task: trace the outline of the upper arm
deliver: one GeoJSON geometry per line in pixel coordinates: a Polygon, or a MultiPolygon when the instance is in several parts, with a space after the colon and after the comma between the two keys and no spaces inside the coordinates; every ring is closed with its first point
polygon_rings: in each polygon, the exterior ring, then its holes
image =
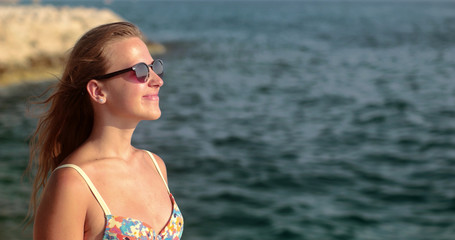
{"type": "Polygon", "coordinates": [[[44,239],[48,240],[59,239],[83,239],[84,235],[84,226],[87,209],[87,191],[89,191],[82,177],[74,170],[67,168],[63,168],[53,173],[46,186],[43,192],[42,198],[35,217],[34,226],[34,240],[44,239]]]}

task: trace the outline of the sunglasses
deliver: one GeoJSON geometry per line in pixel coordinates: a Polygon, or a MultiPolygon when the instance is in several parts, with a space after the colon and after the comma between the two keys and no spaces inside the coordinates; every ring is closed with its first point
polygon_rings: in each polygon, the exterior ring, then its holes
{"type": "Polygon", "coordinates": [[[149,77],[150,69],[149,71],[150,67],[159,77],[162,77],[164,72],[163,63],[164,62],[160,59],[156,59],[158,60],[155,60],[149,65],[143,62],[141,62],[133,66],[128,68],[103,75],[94,77],[94,79],[99,80],[107,79],[116,76],[130,71],[134,71],[136,76],[137,80],[142,83],[146,83],[149,77]]]}

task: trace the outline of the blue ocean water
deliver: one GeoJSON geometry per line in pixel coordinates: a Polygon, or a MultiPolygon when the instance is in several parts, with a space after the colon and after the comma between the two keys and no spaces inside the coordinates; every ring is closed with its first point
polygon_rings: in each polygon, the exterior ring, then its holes
{"type": "MultiPolygon", "coordinates": [[[[455,239],[455,2],[371,2],[225,1],[219,2],[197,1],[168,2],[142,1],[121,1],[106,5],[96,2],[65,2],[64,5],[79,5],[109,8],[140,27],[148,37],[166,45],[168,51],[160,57],[166,62],[165,84],[160,93],[163,116],[159,121],[140,123],[133,140],[135,146],[156,152],[166,161],[171,188],[185,217],[184,239],[287,239],[368,240],[385,239],[442,240],[455,239]]],[[[34,119],[27,115],[25,101],[28,96],[37,94],[50,83],[43,83],[0,89],[0,227],[0,239],[30,239],[30,229],[23,233],[17,227],[25,214],[30,186],[19,181],[27,162],[27,138],[36,124],[34,119]]]]}

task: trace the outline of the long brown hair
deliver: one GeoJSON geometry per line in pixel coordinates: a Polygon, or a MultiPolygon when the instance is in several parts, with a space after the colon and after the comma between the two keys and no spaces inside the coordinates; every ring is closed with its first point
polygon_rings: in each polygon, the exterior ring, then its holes
{"type": "Polygon", "coordinates": [[[93,77],[104,73],[107,69],[107,60],[105,54],[105,48],[112,42],[131,37],[137,37],[144,39],[142,34],[136,26],[127,22],[117,22],[99,26],[85,33],[77,42],[71,51],[61,78],[54,88],[53,94],[41,103],[49,109],[39,117],[37,127],[30,140],[30,158],[27,173],[36,168],[28,216],[30,221],[35,214],[41,195],[40,191],[45,187],[50,173],[67,157],[87,140],[92,131],[94,118],[93,108],[85,86],[93,77]]]}

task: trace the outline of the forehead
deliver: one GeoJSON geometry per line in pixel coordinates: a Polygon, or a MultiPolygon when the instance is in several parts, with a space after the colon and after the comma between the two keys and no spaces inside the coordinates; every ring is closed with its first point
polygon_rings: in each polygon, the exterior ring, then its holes
{"type": "Polygon", "coordinates": [[[140,62],[151,63],[153,59],[151,57],[147,47],[141,39],[137,37],[131,37],[112,42],[105,49],[105,55],[107,62],[107,70],[116,70],[125,68],[130,67],[140,62]]]}

